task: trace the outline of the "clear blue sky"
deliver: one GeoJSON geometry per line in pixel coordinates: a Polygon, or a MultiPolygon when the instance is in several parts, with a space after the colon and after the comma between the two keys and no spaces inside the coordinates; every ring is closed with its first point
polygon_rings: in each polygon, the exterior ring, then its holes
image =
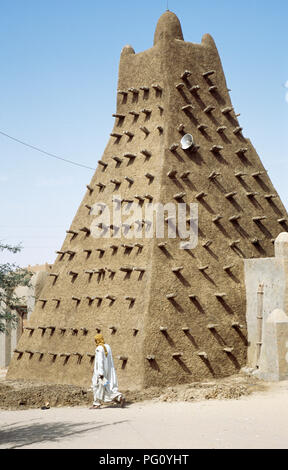
{"type": "MultiPolygon", "coordinates": [[[[68,0],[0,0],[0,131],[65,158],[93,167],[101,157],[113,126],[112,114],[115,110],[119,57],[123,45],[131,44],[137,53],[152,46],[155,27],[160,16],[167,9],[167,0],[124,1],[68,0]]],[[[240,2],[224,0],[199,2],[188,0],[169,0],[169,8],[180,18],[185,41],[200,43],[203,34],[211,33],[218,48],[235,110],[241,114],[240,122],[246,136],[251,139],[286,207],[288,207],[288,102],[285,98],[288,88],[287,34],[288,0],[244,0],[240,2]]],[[[0,241],[12,244],[22,243],[24,248],[19,255],[1,257],[23,266],[30,264],[54,262],[55,250],[59,249],[92,176],[92,171],[49,158],[8,139],[0,135],[0,241]]]]}

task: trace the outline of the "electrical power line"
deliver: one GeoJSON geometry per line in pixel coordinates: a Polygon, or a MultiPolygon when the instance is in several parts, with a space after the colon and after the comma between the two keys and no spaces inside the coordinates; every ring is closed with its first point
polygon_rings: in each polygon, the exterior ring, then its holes
{"type": "Polygon", "coordinates": [[[14,141],[32,149],[42,153],[46,155],[47,156],[55,158],[65,162],[68,163],[88,169],[94,170],[96,169],[70,160],[63,158],[51,153],[45,151],[35,146],[29,144],[21,140],[11,136],[7,134],[0,130],[0,134],[14,141]]]}

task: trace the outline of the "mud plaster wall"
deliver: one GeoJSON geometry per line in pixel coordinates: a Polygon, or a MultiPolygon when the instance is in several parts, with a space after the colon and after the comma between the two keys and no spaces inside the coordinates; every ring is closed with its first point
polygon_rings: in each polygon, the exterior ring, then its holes
{"type": "MultiPolygon", "coordinates": [[[[246,361],[247,345],[245,321],[245,299],[243,258],[266,257],[273,254],[273,240],[283,228],[287,214],[253,146],[242,134],[234,111],[224,109],[232,107],[221,63],[213,39],[207,34],[200,44],[187,43],[179,39],[179,27],[168,12],[164,19],[169,17],[168,33],[155,35],[155,47],[136,55],[130,46],[123,49],[120,61],[115,125],[103,156],[70,228],[76,233],[67,235],[52,270],[56,277],[50,275],[30,321],[33,330],[27,330],[22,336],[8,372],[8,378],[26,378],[50,382],[89,385],[93,368],[94,336],[98,328],[112,347],[120,388],[141,388],[153,385],[187,382],[211,376],[224,376],[236,372],[246,361]],[[135,195],[141,195],[147,203],[147,194],[153,196],[153,202],[176,202],[175,195],[184,192],[183,201],[199,203],[199,242],[195,250],[179,250],[179,241],[165,238],[166,246],[160,249],[158,239],[96,238],[80,229],[90,228],[93,220],[88,206],[104,201],[111,210],[113,193],[140,205],[135,195]],[[179,141],[186,132],[193,134],[196,146],[186,152],[180,148],[179,141]],[[126,267],[143,268],[143,271],[120,271],[126,267]],[[176,178],[167,177],[170,170],[177,170],[176,178]],[[174,142],[179,146],[174,150],[169,149],[174,142]],[[166,298],[170,293],[177,295],[172,299],[166,298]],[[171,269],[181,268],[177,275],[171,269]],[[214,71],[211,75],[203,76],[207,71],[214,71]],[[183,176],[184,171],[190,171],[188,176],[183,176]],[[131,159],[126,153],[136,155],[131,159]],[[178,131],[180,123],[185,127],[178,131]],[[132,302],[125,297],[135,298],[132,302]]],[[[133,202],[122,202],[122,211],[128,205],[133,202]]]]}
{"type": "Polygon", "coordinates": [[[259,284],[263,284],[263,306],[262,337],[265,337],[266,322],[269,315],[276,309],[286,310],[286,297],[285,299],[287,280],[287,259],[274,257],[268,258],[250,260],[245,260],[245,278],[247,306],[246,313],[246,317],[248,332],[249,347],[248,348],[248,359],[247,363],[249,367],[255,367],[256,361],[256,344],[259,340],[257,336],[257,302],[258,304],[257,293],[259,284]]]}
{"type": "Polygon", "coordinates": [[[154,245],[152,280],[153,290],[151,294],[147,327],[146,353],[155,356],[152,374],[146,365],[145,385],[150,385],[156,381],[176,383],[212,376],[228,375],[235,372],[246,363],[247,341],[245,323],[245,289],[243,275],[243,258],[261,256],[273,253],[273,240],[281,231],[282,218],[286,212],[276,193],[254,148],[241,132],[235,132],[239,126],[235,112],[223,113],[224,109],[232,106],[220,60],[213,40],[209,35],[205,35],[200,46],[179,41],[163,44],[162,58],[166,62],[165,89],[170,90],[165,125],[165,153],[161,185],[161,202],[173,201],[174,195],[184,191],[183,201],[199,203],[199,243],[195,250],[179,250],[179,241],[169,239],[164,250],[154,245]],[[179,144],[179,139],[186,133],[191,133],[199,149],[196,153],[180,149],[170,150],[174,142],[179,144]],[[167,173],[171,170],[177,170],[176,178],[168,178],[167,173]],[[186,69],[191,73],[184,80],[180,77],[186,69]],[[222,148],[218,153],[211,150],[214,144],[222,148]],[[215,71],[209,78],[202,76],[206,71],[215,71]],[[208,105],[215,107],[211,113],[204,112],[208,105]],[[171,270],[177,267],[183,268],[177,275],[171,270]],[[188,104],[194,107],[187,111],[181,108],[188,104]],[[241,156],[237,153],[241,147],[247,149],[241,156]],[[171,293],[176,295],[172,301],[165,297],[171,293]],[[218,215],[222,217],[216,224],[213,219],[218,215]],[[184,128],[180,133],[177,127],[184,123],[184,128]],[[188,178],[180,175],[190,170],[188,178]],[[200,124],[207,126],[204,131],[199,129],[200,124]],[[190,89],[196,85],[200,86],[197,91],[190,89]],[[264,218],[260,220],[252,219],[259,216],[264,218]]]}

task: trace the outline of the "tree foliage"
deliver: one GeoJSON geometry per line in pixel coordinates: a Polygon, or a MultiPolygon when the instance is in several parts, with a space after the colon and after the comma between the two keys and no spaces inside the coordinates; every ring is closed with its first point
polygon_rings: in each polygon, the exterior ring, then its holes
{"type": "MultiPolygon", "coordinates": [[[[7,332],[8,328],[16,327],[18,317],[15,308],[23,303],[23,298],[16,296],[15,289],[19,286],[25,286],[30,287],[31,273],[25,269],[21,268],[13,263],[0,263],[0,333],[7,332]]],[[[0,252],[8,251],[14,253],[21,251],[21,245],[13,246],[0,243],[0,252]]]]}

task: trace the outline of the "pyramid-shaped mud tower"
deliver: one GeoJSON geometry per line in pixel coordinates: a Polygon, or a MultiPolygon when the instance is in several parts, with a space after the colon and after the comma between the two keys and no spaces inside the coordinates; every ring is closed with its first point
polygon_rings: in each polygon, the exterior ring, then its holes
{"type": "Polygon", "coordinates": [[[179,18],[167,10],[159,19],[152,49],[136,54],[130,45],[123,48],[120,60],[115,124],[106,148],[67,235],[31,317],[12,358],[7,377],[88,386],[91,380],[95,348],[94,336],[100,329],[112,349],[121,389],[139,389],[155,385],[181,383],[233,374],[246,363],[247,350],[243,258],[274,256],[273,241],[286,227],[286,212],[253,146],[243,133],[231,103],[220,59],[211,35],[204,35],[201,44],[184,42],[179,18]],[[167,231],[174,217],[165,213],[164,238],[146,236],[152,224],[143,214],[132,222],[125,215],[131,207],[138,211],[149,203],[176,204],[181,202],[198,206],[198,244],[193,248],[181,249],[179,230],[172,239],[167,231]],[[96,207],[100,215],[108,209],[115,217],[109,222],[97,222],[96,207]],[[193,145],[186,149],[182,149],[181,140],[186,133],[193,136],[193,145]]]}

